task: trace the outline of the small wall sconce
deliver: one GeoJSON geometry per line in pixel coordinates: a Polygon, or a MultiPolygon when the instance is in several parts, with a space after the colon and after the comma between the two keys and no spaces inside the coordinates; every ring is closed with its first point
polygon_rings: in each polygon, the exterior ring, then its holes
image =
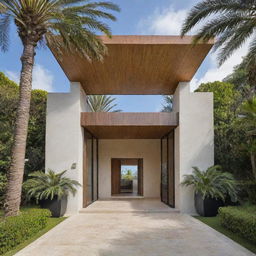
{"type": "Polygon", "coordinates": [[[77,164],[75,163],[74,162],[71,166],[72,171],[74,169],[76,169],[77,164]]]}

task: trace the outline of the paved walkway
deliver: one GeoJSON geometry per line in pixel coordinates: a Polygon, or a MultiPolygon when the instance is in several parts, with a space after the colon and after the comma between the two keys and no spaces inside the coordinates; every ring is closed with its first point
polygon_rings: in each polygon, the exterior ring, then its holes
{"type": "Polygon", "coordinates": [[[154,200],[136,200],[126,201],[119,200],[115,201],[99,201],[93,204],[80,214],[70,217],[66,220],[15,255],[22,256],[29,256],[33,255],[40,256],[138,256],[250,256],[254,255],[231,240],[210,228],[192,217],[174,212],[158,201],[154,200]],[[113,212],[116,208],[117,212],[113,212]]]}

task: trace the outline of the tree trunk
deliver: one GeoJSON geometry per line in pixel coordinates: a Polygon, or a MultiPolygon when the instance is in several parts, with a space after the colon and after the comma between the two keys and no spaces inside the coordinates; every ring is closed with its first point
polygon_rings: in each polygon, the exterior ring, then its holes
{"type": "Polygon", "coordinates": [[[15,125],[14,140],[12,150],[11,165],[8,174],[8,179],[5,202],[4,207],[5,212],[5,216],[14,216],[18,214],[20,206],[22,186],[24,171],[26,144],[27,137],[29,116],[31,95],[32,85],[32,74],[34,62],[35,51],[35,47],[32,42],[28,40],[23,42],[24,47],[23,52],[21,59],[22,66],[20,78],[19,97],[19,101],[17,111],[17,115],[15,125]]]}
{"type": "Polygon", "coordinates": [[[251,152],[251,159],[252,171],[255,181],[256,179],[256,168],[255,157],[255,153],[253,152],[251,152]]]}

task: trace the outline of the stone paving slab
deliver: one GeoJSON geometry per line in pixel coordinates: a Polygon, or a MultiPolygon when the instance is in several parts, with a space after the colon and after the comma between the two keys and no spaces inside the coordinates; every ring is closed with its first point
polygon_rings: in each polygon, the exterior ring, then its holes
{"type": "Polygon", "coordinates": [[[223,235],[190,216],[172,212],[131,212],[127,211],[122,213],[96,213],[80,214],[70,217],[15,255],[20,256],[29,256],[33,255],[40,256],[122,256],[251,256],[255,255],[223,235]]]}
{"type": "Polygon", "coordinates": [[[90,205],[86,208],[80,210],[80,213],[128,213],[126,212],[133,213],[138,213],[142,212],[149,213],[155,212],[153,213],[170,212],[179,212],[178,210],[170,207],[160,201],[160,199],[153,199],[135,198],[137,199],[132,199],[126,200],[122,199],[108,200],[101,200],[97,201],[90,205]]]}

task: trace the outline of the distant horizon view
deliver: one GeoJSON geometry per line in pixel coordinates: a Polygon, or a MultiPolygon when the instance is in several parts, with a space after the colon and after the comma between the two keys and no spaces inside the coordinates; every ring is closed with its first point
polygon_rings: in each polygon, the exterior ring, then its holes
{"type": "Polygon", "coordinates": [[[121,175],[122,175],[126,174],[128,170],[131,170],[133,176],[137,176],[138,168],[137,166],[131,165],[122,165],[121,168],[121,175]]]}

